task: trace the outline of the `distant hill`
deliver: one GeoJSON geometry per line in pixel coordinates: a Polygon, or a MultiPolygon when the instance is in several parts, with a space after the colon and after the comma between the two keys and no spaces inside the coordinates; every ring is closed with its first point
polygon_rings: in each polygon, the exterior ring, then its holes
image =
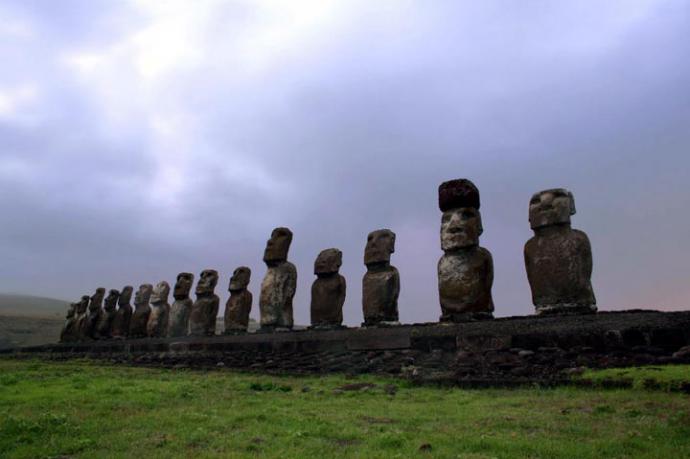
{"type": "Polygon", "coordinates": [[[58,299],[14,294],[0,294],[0,348],[35,345],[58,342],[60,332],[69,303],[58,299]]]}
{"type": "Polygon", "coordinates": [[[0,315],[6,315],[26,317],[61,318],[65,317],[69,304],[68,302],[52,298],[25,295],[0,293],[0,315]]]}

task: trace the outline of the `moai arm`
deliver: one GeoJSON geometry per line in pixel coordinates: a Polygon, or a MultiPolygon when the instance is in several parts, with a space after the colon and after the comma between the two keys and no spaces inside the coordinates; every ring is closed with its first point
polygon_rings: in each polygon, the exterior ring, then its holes
{"type": "Polygon", "coordinates": [[[400,279],[398,270],[394,267],[390,267],[394,270],[395,275],[394,276],[394,293],[393,297],[396,304],[398,300],[400,291],[400,279]]]}
{"type": "Polygon", "coordinates": [[[492,297],[491,292],[492,287],[494,278],[494,274],[493,259],[491,254],[488,250],[481,248],[485,252],[486,258],[486,290],[489,296],[489,303],[490,311],[493,312],[494,306],[492,297]]]}
{"type": "Polygon", "coordinates": [[[339,274],[340,288],[340,295],[338,303],[339,309],[340,307],[341,311],[344,304],[346,296],[346,281],[344,276],[340,275],[339,274]]]}

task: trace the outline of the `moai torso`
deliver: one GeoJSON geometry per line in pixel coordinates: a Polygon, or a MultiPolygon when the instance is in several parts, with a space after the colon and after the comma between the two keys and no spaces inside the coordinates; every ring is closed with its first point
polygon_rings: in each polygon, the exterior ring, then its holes
{"type": "Polygon", "coordinates": [[[167,282],[163,281],[156,285],[153,291],[150,301],[151,311],[148,318],[146,330],[148,337],[165,337],[167,332],[170,307],[168,303],[168,298],[170,287],[167,282]]]}
{"type": "Polygon", "coordinates": [[[264,260],[268,268],[265,276],[262,282],[259,302],[260,310],[260,322],[262,329],[271,330],[276,328],[291,329],[293,325],[293,307],[292,302],[296,290],[297,272],[295,266],[286,260],[292,237],[292,232],[287,228],[277,228],[273,231],[265,249],[264,260]]]}
{"type": "Polygon", "coordinates": [[[364,259],[367,270],[363,278],[362,299],[364,321],[363,325],[367,326],[378,325],[389,325],[398,324],[399,319],[397,302],[400,290],[399,274],[397,269],[390,265],[390,257],[394,252],[395,234],[386,228],[372,232],[368,236],[364,259]]]}
{"type": "Polygon", "coordinates": [[[129,337],[134,338],[146,337],[148,319],[151,311],[149,303],[153,288],[152,284],[142,284],[139,288],[135,295],[134,305],[135,307],[130,322],[129,337]]]}
{"type": "Polygon", "coordinates": [[[570,216],[575,213],[574,200],[571,193],[563,189],[544,190],[534,195],[530,203],[530,223],[536,235],[525,244],[524,256],[527,274],[532,293],[533,303],[538,314],[587,313],[596,311],[596,300],[591,286],[592,254],[589,239],[584,232],[570,228],[570,216]]]}
{"type": "Polygon", "coordinates": [[[479,192],[471,181],[464,179],[459,179],[445,182],[439,186],[439,207],[443,213],[441,225],[441,247],[444,252],[438,263],[438,277],[439,297],[442,314],[440,320],[457,322],[491,318],[494,307],[491,291],[493,280],[493,264],[490,252],[479,245],[479,237],[483,231],[480,211],[479,192]]]}
{"type": "Polygon", "coordinates": [[[197,298],[192,307],[189,323],[189,334],[196,336],[215,335],[216,319],[219,308],[219,297],[213,293],[218,279],[218,273],[214,270],[204,270],[201,274],[196,290],[196,294],[197,298]]]}
{"type": "Polygon", "coordinates": [[[111,331],[111,337],[123,338],[128,337],[132,313],[132,308],[130,304],[131,296],[133,292],[133,286],[125,286],[120,295],[118,301],[118,309],[113,320],[111,331]]]}
{"type": "Polygon", "coordinates": [[[251,311],[253,296],[247,289],[251,275],[251,270],[247,267],[239,267],[234,272],[229,284],[230,297],[227,301],[224,316],[224,326],[226,334],[230,334],[247,331],[249,322],[249,315],[251,311]]]}
{"type": "Polygon", "coordinates": [[[344,277],[338,273],[340,267],[342,263],[342,252],[337,249],[326,249],[320,253],[315,262],[314,273],[318,276],[312,285],[311,296],[311,324],[313,328],[336,328],[342,326],[343,316],[342,310],[346,294],[346,282],[344,277]]]}
{"type": "Polygon", "coordinates": [[[97,326],[103,313],[102,305],[105,294],[105,288],[97,288],[95,293],[92,296],[89,303],[88,314],[85,324],[86,328],[83,335],[88,338],[95,339],[97,335],[97,326]]]}
{"type": "Polygon", "coordinates": [[[77,311],[78,303],[71,303],[66,316],[65,322],[61,331],[60,336],[60,342],[71,342],[76,339],[75,332],[76,325],[77,321],[77,311]]]}
{"type": "Polygon", "coordinates": [[[192,273],[179,273],[177,279],[173,293],[175,300],[170,309],[170,314],[168,320],[168,329],[167,334],[171,337],[175,337],[186,336],[189,332],[189,319],[193,303],[189,296],[189,293],[193,284],[194,276],[192,273]]]}
{"type": "Polygon", "coordinates": [[[107,339],[111,337],[112,326],[116,313],[116,306],[119,296],[119,290],[111,289],[104,301],[104,307],[97,324],[96,335],[98,339],[107,339]]]}
{"type": "Polygon", "coordinates": [[[79,303],[77,304],[76,319],[74,331],[75,338],[78,342],[86,339],[89,337],[85,334],[87,331],[88,307],[91,298],[87,295],[83,295],[79,303]]]}

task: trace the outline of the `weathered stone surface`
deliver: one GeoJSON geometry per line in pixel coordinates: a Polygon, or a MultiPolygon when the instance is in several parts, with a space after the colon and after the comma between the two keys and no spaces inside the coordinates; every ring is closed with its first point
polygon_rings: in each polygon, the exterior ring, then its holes
{"type": "Polygon", "coordinates": [[[89,295],[83,295],[80,300],[77,304],[76,314],[75,335],[77,341],[81,341],[87,339],[87,337],[84,333],[87,327],[86,324],[88,316],[88,307],[90,299],[89,295]]]}
{"type": "Polygon", "coordinates": [[[105,288],[99,287],[91,297],[89,303],[88,310],[88,314],[85,321],[83,323],[85,328],[83,330],[82,334],[84,338],[93,339],[96,337],[96,331],[97,325],[103,312],[102,305],[105,294],[105,288]]]}
{"type": "Polygon", "coordinates": [[[60,334],[60,342],[71,342],[76,341],[78,337],[76,331],[77,319],[77,311],[78,303],[70,303],[66,316],[64,324],[60,334]]]}
{"type": "Polygon", "coordinates": [[[111,338],[112,324],[117,313],[116,308],[117,302],[120,294],[118,290],[114,289],[111,289],[104,301],[104,306],[96,327],[96,339],[107,339],[111,338]]]}
{"type": "Polygon", "coordinates": [[[197,285],[195,293],[197,298],[192,307],[189,323],[189,334],[196,336],[211,335],[215,334],[216,320],[219,308],[219,297],[213,293],[218,281],[218,272],[214,270],[208,269],[201,272],[199,281],[197,285]]]}
{"type": "Polygon", "coordinates": [[[141,284],[135,295],[134,305],[135,307],[130,323],[129,336],[133,338],[145,337],[147,331],[146,329],[149,316],[151,311],[149,302],[154,287],[150,284],[141,284]]]}
{"type": "Polygon", "coordinates": [[[330,328],[342,326],[343,316],[342,310],[346,294],[346,282],[344,277],[338,273],[340,267],[342,263],[342,252],[334,248],[321,251],[315,262],[314,271],[317,277],[312,286],[311,297],[311,323],[313,328],[330,328]]]}
{"type": "Polygon", "coordinates": [[[533,303],[538,314],[596,313],[596,300],[591,286],[592,254],[589,239],[584,232],[571,228],[570,218],[575,212],[574,198],[570,192],[564,189],[550,189],[535,194],[530,201],[529,212],[530,225],[535,234],[525,245],[524,253],[525,263],[528,279],[532,292],[533,303]]]}
{"type": "Polygon", "coordinates": [[[443,213],[441,225],[441,247],[444,252],[438,263],[438,277],[439,295],[442,312],[440,320],[458,322],[481,319],[491,318],[494,307],[491,292],[493,280],[493,262],[490,252],[479,245],[479,237],[482,233],[483,229],[479,207],[479,193],[475,185],[467,179],[460,179],[442,183],[439,189],[439,206],[443,213]]]}
{"type": "Polygon", "coordinates": [[[285,328],[291,329],[293,325],[293,307],[292,302],[296,289],[297,271],[294,265],[286,260],[292,239],[292,233],[288,228],[280,227],[274,229],[265,249],[264,260],[268,268],[262,283],[259,303],[260,309],[260,324],[263,329],[285,328]]]}
{"type": "Polygon", "coordinates": [[[165,337],[167,333],[169,315],[170,313],[170,306],[168,303],[168,298],[170,290],[170,286],[165,280],[157,284],[152,293],[150,300],[151,311],[148,318],[147,325],[147,336],[152,337],[165,337]]]}
{"type": "Polygon", "coordinates": [[[398,311],[397,302],[400,290],[399,274],[396,268],[390,265],[390,258],[395,249],[395,233],[388,229],[382,229],[371,232],[368,236],[364,257],[364,262],[367,267],[367,271],[363,278],[362,300],[364,319],[363,325],[367,326],[393,324],[398,324],[398,311]]]}
{"type": "Polygon", "coordinates": [[[118,300],[118,309],[114,318],[111,330],[111,336],[115,338],[124,338],[128,336],[129,332],[131,317],[133,312],[132,307],[130,304],[131,298],[133,291],[133,287],[128,285],[123,288],[118,300]]]}
{"type": "Polygon", "coordinates": [[[168,322],[168,329],[167,334],[171,337],[187,336],[189,332],[189,319],[193,303],[189,296],[194,279],[194,274],[184,272],[178,274],[173,293],[174,301],[171,307],[168,322]]]}
{"type": "Polygon", "coordinates": [[[247,331],[248,327],[253,298],[252,294],[247,289],[251,276],[251,270],[247,267],[243,266],[235,269],[229,283],[228,289],[230,293],[230,297],[226,303],[224,318],[225,333],[230,334],[247,331]]]}

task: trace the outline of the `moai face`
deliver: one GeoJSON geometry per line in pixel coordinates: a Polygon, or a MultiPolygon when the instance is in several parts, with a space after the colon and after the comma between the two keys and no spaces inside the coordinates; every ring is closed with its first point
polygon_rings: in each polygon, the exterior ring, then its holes
{"type": "Polygon", "coordinates": [[[119,297],[118,303],[120,306],[124,306],[129,304],[131,300],[131,298],[133,291],[133,287],[131,286],[125,286],[122,291],[119,297]]]}
{"type": "Polygon", "coordinates": [[[168,298],[170,290],[169,284],[165,281],[161,281],[154,288],[150,299],[151,303],[158,304],[167,303],[168,298]]]}
{"type": "Polygon", "coordinates": [[[250,268],[242,266],[237,268],[233,273],[232,277],[231,277],[228,290],[231,291],[236,291],[246,289],[250,281],[251,273],[250,268]]]}
{"type": "Polygon", "coordinates": [[[81,298],[80,302],[78,303],[77,310],[78,313],[81,314],[85,313],[89,304],[91,298],[87,295],[83,295],[81,298]]]}
{"type": "Polygon", "coordinates": [[[175,286],[173,295],[175,299],[183,299],[188,298],[191,288],[193,284],[194,276],[192,273],[187,273],[183,272],[183,273],[178,274],[175,286]]]}
{"type": "Polygon", "coordinates": [[[463,207],[444,211],[441,224],[441,247],[443,251],[451,251],[463,248],[477,246],[479,243],[479,237],[483,231],[480,212],[476,209],[471,207],[463,207]]]}
{"type": "Polygon", "coordinates": [[[200,278],[195,291],[196,295],[212,295],[217,284],[218,278],[218,272],[214,270],[209,269],[201,272],[200,278]]]}
{"type": "Polygon", "coordinates": [[[134,301],[135,305],[145,305],[149,303],[153,288],[152,284],[142,284],[139,288],[135,295],[134,301]]]}
{"type": "Polygon", "coordinates": [[[293,235],[289,229],[284,227],[280,227],[273,230],[270,238],[267,242],[263,259],[266,263],[286,261],[293,235]]]}
{"type": "Polygon", "coordinates": [[[314,275],[326,274],[337,273],[342,263],[342,252],[334,247],[330,249],[326,249],[320,252],[315,261],[314,268],[314,275]]]}
{"type": "Polygon", "coordinates": [[[108,295],[105,300],[105,308],[108,309],[114,309],[118,301],[118,299],[120,295],[119,291],[115,289],[111,289],[108,294],[108,295]]]}
{"type": "Polygon", "coordinates": [[[103,300],[105,295],[105,288],[97,288],[95,293],[90,299],[89,310],[94,311],[98,310],[102,305],[103,300]]]}
{"type": "Polygon", "coordinates": [[[382,229],[371,232],[368,236],[364,257],[364,263],[367,265],[375,263],[390,262],[391,253],[394,253],[395,243],[395,233],[388,229],[382,229]]]}
{"type": "Polygon", "coordinates": [[[572,193],[565,189],[558,188],[542,191],[534,194],[530,201],[529,210],[529,219],[531,228],[535,229],[547,226],[570,223],[570,216],[575,214],[575,208],[574,199],[572,193]]]}
{"type": "Polygon", "coordinates": [[[66,319],[68,319],[73,318],[76,313],[78,307],[78,303],[70,303],[70,305],[67,312],[66,319]]]}

